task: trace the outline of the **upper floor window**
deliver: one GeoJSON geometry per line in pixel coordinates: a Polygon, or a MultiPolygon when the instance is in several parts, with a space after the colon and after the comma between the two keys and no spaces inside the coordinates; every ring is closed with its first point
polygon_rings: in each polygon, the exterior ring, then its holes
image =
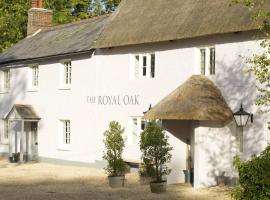
{"type": "Polygon", "coordinates": [[[145,78],[150,79],[155,77],[155,54],[153,53],[148,53],[144,54],[137,54],[133,56],[132,63],[132,77],[135,79],[141,79],[145,78]]]}
{"type": "Polygon", "coordinates": [[[4,85],[4,90],[8,90],[10,87],[10,70],[8,69],[3,71],[4,73],[4,80],[3,87],[4,85]]]}
{"type": "Polygon", "coordinates": [[[37,65],[30,67],[31,71],[31,83],[32,87],[38,87],[39,83],[39,66],[37,65]]]}
{"type": "Polygon", "coordinates": [[[71,84],[72,76],[71,72],[72,68],[71,61],[65,61],[63,62],[64,68],[63,80],[65,85],[69,85],[71,84]]]}
{"type": "Polygon", "coordinates": [[[199,68],[200,74],[205,75],[215,75],[215,48],[213,47],[206,47],[204,48],[200,48],[199,51],[200,54],[199,59],[199,68]]]}
{"type": "Polygon", "coordinates": [[[70,121],[68,120],[64,120],[62,121],[63,125],[63,144],[69,145],[70,143],[70,133],[71,135],[70,128],[70,121]]]}
{"type": "Polygon", "coordinates": [[[146,127],[146,120],[144,118],[140,117],[130,117],[130,136],[129,140],[131,144],[138,144],[140,135],[142,131],[144,131],[146,127]]]}
{"type": "Polygon", "coordinates": [[[62,89],[64,90],[69,89],[67,90],[71,89],[72,77],[72,61],[70,60],[62,60],[60,65],[60,79],[59,86],[60,88],[58,89],[62,89]]]}

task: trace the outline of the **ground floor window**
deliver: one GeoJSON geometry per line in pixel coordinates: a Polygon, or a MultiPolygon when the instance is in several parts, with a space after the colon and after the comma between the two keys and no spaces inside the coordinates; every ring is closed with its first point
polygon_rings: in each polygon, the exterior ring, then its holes
{"type": "Polygon", "coordinates": [[[6,141],[8,139],[9,131],[9,125],[8,120],[4,120],[4,135],[3,136],[6,141]]]}
{"type": "Polygon", "coordinates": [[[129,140],[131,144],[138,144],[141,132],[145,130],[146,126],[146,121],[143,117],[139,117],[135,116],[137,117],[130,117],[130,126],[129,130],[130,128],[129,140]]]}
{"type": "Polygon", "coordinates": [[[266,140],[266,144],[269,145],[270,145],[270,122],[268,122],[267,125],[267,129],[266,140]]]}
{"type": "Polygon", "coordinates": [[[62,150],[71,150],[69,149],[71,142],[71,124],[70,120],[60,120],[60,124],[59,129],[60,129],[59,134],[59,149],[62,150]]]}

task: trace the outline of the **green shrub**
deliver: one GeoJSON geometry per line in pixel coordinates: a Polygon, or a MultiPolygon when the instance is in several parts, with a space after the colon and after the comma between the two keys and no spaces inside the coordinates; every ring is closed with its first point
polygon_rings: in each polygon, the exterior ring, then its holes
{"type": "Polygon", "coordinates": [[[105,149],[103,158],[109,163],[105,169],[107,171],[108,175],[112,177],[116,176],[120,176],[124,175],[125,171],[125,163],[122,158],[122,154],[125,146],[123,137],[122,136],[124,130],[118,122],[112,121],[114,122],[110,122],[109,127],[109,129],[104,132],[104,139],[105,149]]]}
{"type": "Polygon", "coordinates": [[[157,182],[162,182],[162,176],[164,175],[168,175],[170,172],[166,165],[171,159],[172,155],[171,157],[170,151],[173,149],[171,148],[168,141],[168,136],[166,136],[165,132],[159,127],[155,121],[151,121],[153,122],[149,122],[145,130],[141,133],[140,144],[140,149],[142,153],[142,159],[146,170],[146,174],[153,177],[152,178],[157,182]]]}
{"type": "Polygon", "coordinates": [[[237,169],[239,173],[239,186],[236,187],[232,193],[232,197],[237,200],[270,200],[270,146],[268,146],[260,155],[256,157],[252,157],[249,161],[245,162],[241,162],[239,156],[236,156],[234,160],[234,164],[237,169]]]}

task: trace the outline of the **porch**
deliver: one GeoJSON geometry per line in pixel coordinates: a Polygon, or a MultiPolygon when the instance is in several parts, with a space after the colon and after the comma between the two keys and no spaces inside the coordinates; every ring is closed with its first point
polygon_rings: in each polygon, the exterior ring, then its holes
{"type": "Polygon", "coordinates": [[[206,187],[218,185],[223,181],[223,184],[233,185],[235,181],[235,176],[232,163],[234,155],[237,154],[239,147],[239,139],[242,129],[237,127],[233,120],[233,113],[223,97],[221,92],[215,84],[205,76],[199,75],[194,75],[183,84],[162,100],[145,114],[145,118],[149,120],[161,120],[164,129],[186,145],[186,152],[181,155],[185,155],[186,167],[185,171],[191,175],[191,179],[186,177],[186,182],[191,182],[194,187],[206,187]]]}
{"type": "Polygon", "coordinates": [[[8,124],[9,144],[9,158],[10,162],[17,162],[38,161],[38,123],[40,119],[34,110],[30,105],[15,104],[10,111],[5,117],[8,124]]]}

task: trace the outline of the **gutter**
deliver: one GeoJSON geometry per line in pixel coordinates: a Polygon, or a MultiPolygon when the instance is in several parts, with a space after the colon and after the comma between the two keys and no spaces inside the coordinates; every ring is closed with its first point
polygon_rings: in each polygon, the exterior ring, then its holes
{"type": "Polygon", "coordinates": [[[25,59],[13,60],[2,62],[0,62],[0,68],[6,67],[12,65],[14,66],[12,67],[23,67],[26,65],[24,64],[29,64],[34,61],[34,62],[41,61],[53,58],[63,57],[70,56],[78,55],[86,53],[90,53],[92,57],[92,53],[96,50],[94,49],[89,49],[91,50],[86,50],[78,52],[74,52],[59,54],[47,56],[33,58],[25,59]]]}

